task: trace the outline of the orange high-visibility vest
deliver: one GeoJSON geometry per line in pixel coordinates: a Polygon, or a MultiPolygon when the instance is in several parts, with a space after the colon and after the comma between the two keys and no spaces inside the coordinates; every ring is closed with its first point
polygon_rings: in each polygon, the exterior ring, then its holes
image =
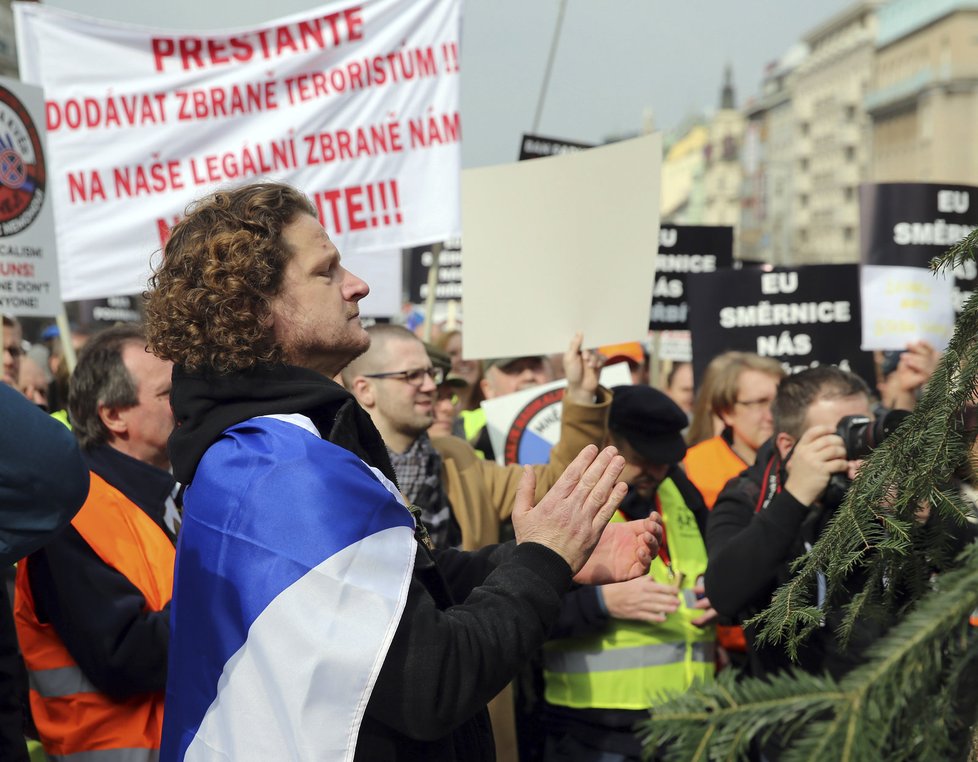
{"type": "Polygon", "coordinates": [[[689,449],[683,462],[687,477],[698,489],[709,509],[713,508],[718,496],[728,480],[740,474],[748,465],[732,449],[722,436],[716,436],[700,443],[689,449]]]}
{"type": "MultiPolygon", "coordinates": [[[[708,508],[712,510],[719,494],[729,479],[736,477],[748,466],[732,449],[723,437],[718,435],[702,442],[689,449],[683,463],[688,478],[700,492],[708,508]]],[[[717,630],[718,642],[727,649],[739,652],[746,652],[746,641],[742,628],[738,626],[718,625],[717,630]]]]}
{"type": "MultiPolygon", "coordinates": [[[[117,701],[98,691],[82,672],[51,625],[38,621],[28,578],[29,558],[18,563],[15,599],[15,619],[17,632],[30,680],[30,703],[37,729],[46,753],[55,760],[82,752],[99,751],[99,759],[108,762],[135,762],[156,758],[160,744],[164,701],[164,691],[141,694],[117,701]]],[[[144,511],[93,472],[88,498],[71,524],[104,562],[124,575],[144,595],[148,611],[159,611],[171,600],[175,549],[167,535],[144,511]]]]}

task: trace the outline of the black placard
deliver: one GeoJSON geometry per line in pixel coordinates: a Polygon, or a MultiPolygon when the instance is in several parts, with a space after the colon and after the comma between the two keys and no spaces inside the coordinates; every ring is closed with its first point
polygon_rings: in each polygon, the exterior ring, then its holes
{"type": "Polygon", "coordinates": [[[718,354],[730,350],[750,351],[777,359],[790,371],[826,364],[835,364],[854,372],[875,386],[872,354],[860,349],[860,300],[858,266],[854,265],[814,265],[766,272],[754,268],[690,275],[687,282],[695,378],[700,379],[709,361],[718,354]]]}
{"type": "MultiPolygon", "coordinates": [[[[428,276],[432,259],[432,245],[403,249],[403,259],[405,290],[408,300],[415,304],[426,303],[428,288],[428,276]]],[[[439,272],[436,284],[436,302],[446,302],[450,300],[461,300],[462,292],[461,243],[458,239],[443,244],[438,263],[439,272]]]]}
{"type": "Polygon", "coordinates": [[[524,134],[522,138],[519,156],[520,161],[531,159],[541,158],[580,151],[594,146],[592,144],[576,142],[530,134],[524,134]]]}
{"type": "MultiPolygon", "coordinates": [[[[880,183],[862,185],[860,189],[861,261],[867,265],[915,267],[927,268],[932,259],[941,255],[949,248],[974,230],[978,223],[978,186],[931,183],[880,183]]],[[[959,313],[965,299],[978,285],[978,268],[974,262],[968,262],[955,272],[953,299],[955,311],[959,313]]]]}
{"type": "Polygon", "coordinates": [[[731,268],[733,259],[733,228],[725,226],[691,226],[662,224],[660,228],[659,245],[649,324],[650,331],[685,330],[689,328],[686,288],[687,276],[691,274],[705,273],[731,268]]]}

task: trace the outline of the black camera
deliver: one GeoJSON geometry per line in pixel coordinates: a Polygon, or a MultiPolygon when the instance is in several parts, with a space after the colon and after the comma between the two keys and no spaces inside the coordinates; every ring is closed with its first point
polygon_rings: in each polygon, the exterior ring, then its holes
{"type": "Polygon", "coordinates": [[[845,443],[847,460],[858,460],[866,458],[884,439],[894,432],[905,419],[910,415],[910,411],[900,410],[891,410],[874,420],[862,415],[853,415],[842,417],[837,426],[837,433],[845,443]]]}
{"type": "MultiPolygon", "coordinates": [[[[890,410],[875,420],[863,415],[852,415],[843,417],[838,423],[836,432],[843,440],[846,450],[846,459],[851,461],[864,459],[910,415],[910,411],[900,410],[890,410]]],[[[834,508],[840,505],[851,482],[846,473],[834,473],[822,499],[824,505],[834,508]]]]}

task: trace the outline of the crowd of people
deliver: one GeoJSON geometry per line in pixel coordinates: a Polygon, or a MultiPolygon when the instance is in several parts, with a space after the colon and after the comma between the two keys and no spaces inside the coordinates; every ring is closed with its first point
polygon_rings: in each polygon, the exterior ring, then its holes
{"type": "MultiPolygon", "coordinates": [[[[348,271],[305,196],[284,184],[259,183],[215,193],[197,202],[173,229],[146,295],[146,322],[72,336],[81,351],[70,377],[55,330],[29,347],[15,318],[3,316],[4,384],[0,386],[0,559],[16,567],[13,602],[0,600],[0,759],[27,760],[26,736],[37,738],[50,760],[319,759],[628,762],[645,758],[636,727],[656,705],[725,669],[761,679],[793,666],[782,648],[758,644],[746,620],[761,610],[820,535],[861,463],[837,431],[841,419],[912,408],[940,356],[923,341],[881,357],[877,388],[833,365],[787,374],[777,361],[741,351],[718,355],[694,387],[691,363],[673,363],[650,384],[649,354],[639,341],[588,350],[578,333],[561,356],[465,358],[457,326],[426,343],[402,325],[362,326],[358,305],[369,286],[348,271]],[[500,465],[491,448],[481,401],[563,378],[559,439],[545,463],[500,465]],[[608,389],[599,384],[602,365],[626,362],[633,383],[608,389]]],[[[795,668],[840,677],[859,662],[887,623],[862,621],[849,644],[839,643],[834,628],[846,599],[819,592],[825,622],[806,643],[795,668]]],[[[951,551],[972,540],[967,527],[943,527],[951,551]]],[[[756,754],[778,759],[777,737],[756,754]]],[[[922,507],[919,525],[942,521],[922,507]]]]}

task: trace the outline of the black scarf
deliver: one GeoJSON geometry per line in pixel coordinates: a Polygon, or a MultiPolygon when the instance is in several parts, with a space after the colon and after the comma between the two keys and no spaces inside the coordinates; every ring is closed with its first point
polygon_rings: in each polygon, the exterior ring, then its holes
{"type": "Polygon", "coordinates": [[[256,416],[274,414],[302,414],[309,417],[328,441],[343,447],[378,469],[396,484],[396,478],[384,444],[370,418],[346,389],[318,373],[298,367],[279,364],[231,374],[191,373],[178,366],[173,369],[171,399],[176,425],[167,445],[174,475],[182,484],[189,484],[204,453],[229,427],[256,416]]]}

